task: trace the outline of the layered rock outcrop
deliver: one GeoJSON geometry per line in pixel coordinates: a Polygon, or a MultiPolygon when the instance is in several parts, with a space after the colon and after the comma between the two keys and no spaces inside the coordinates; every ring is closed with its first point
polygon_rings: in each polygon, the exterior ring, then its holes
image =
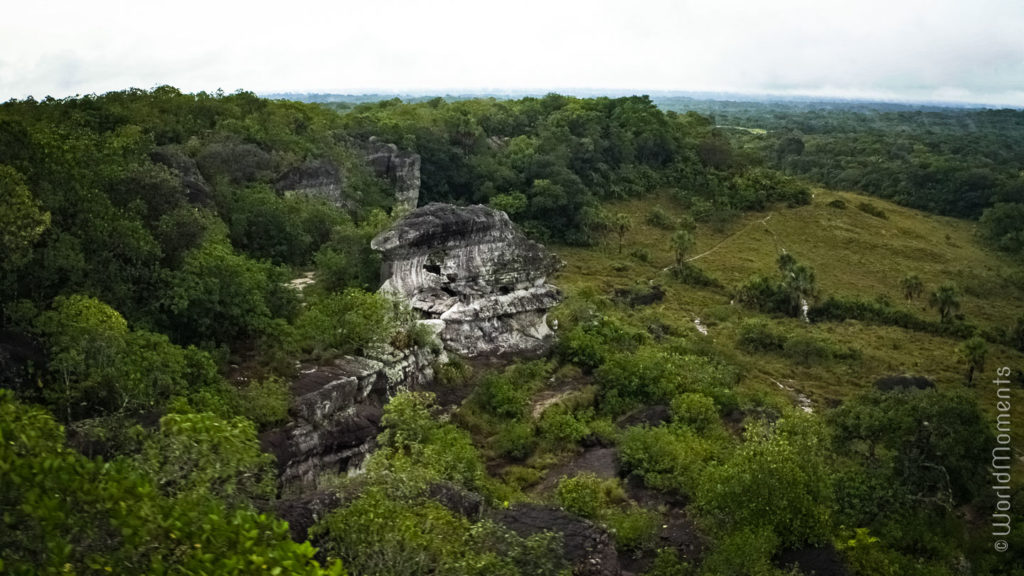
{"type": "Polygon", "coordinates": [[[375,137],[371,137],[368,144],[366,159],[376,175],[391,182],[395,190],[395,206],[410,210],[417,208],[421,181],[420,169],[421,159],[419,155],[408,151],[400,151],[396,145],[383,142],[375,137]]]}
{"type": "Polygon", "coordinates": [[[343,173],[332,161],[322,159],[312,160],[288,170],[278,178],[275,184],[276,191],[280,193],[293,192],[323,198],[335,205],[347,209],[355,208],[353,202],[345,196],[345,178],[343,173]]]}
{"type": "Polygon", "coordinates": [[[290,485],[313,485],[318,475],[325,472],[344,473],[357,469],[374,446],[384,406],[393,394],[405,389],[415,388],[433,380],[433,365],[446,359],[427,348],[414,348],[403,351],[394,350],[377,358],[345,357],[326,365],[301,365],[297,379],[292,382],[293,401],[290,410],[291,420],[286,426],[261,434],[261,443],[264,450],[275,455],[278,462],[280,483],[290,485]]]}
{"type": "Polygon", "coordinates": [[[561,266],[561,261],[517,230],[505,213],[480,205],[464,207],[433,203],[411,212],[389,229],[374,238],[370,247],[383,253],[382,291],[404,298],[414,308],[433,321],[446,348],[464,356],[542,353],[551,344],[553,335],[546,323],[546,311],[562,299],[556,287],[546,283],[546,278],[561,266]]]}

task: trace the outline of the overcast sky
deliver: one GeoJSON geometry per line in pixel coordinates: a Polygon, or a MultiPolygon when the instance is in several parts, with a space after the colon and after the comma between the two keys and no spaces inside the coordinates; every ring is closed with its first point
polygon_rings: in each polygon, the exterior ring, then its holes
{"type": "Polygon", "coordinates": [[[459,92],[497,90],[725,91],[976,102],[1024,106],[1024,0],[695,0],[567,1],[405,0],[234,2],[179,0],[173,2],[52,0],[9,2],[0,21],[0,99],[70,95],[169,84],[186,91],[247,89],[258,92],[459,92]]]}

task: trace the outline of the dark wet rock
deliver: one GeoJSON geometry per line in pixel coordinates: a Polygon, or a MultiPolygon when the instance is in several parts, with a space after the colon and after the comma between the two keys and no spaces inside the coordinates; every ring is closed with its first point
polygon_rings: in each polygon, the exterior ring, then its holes
{"type": "Polygon", "coordinates": [[[478,520],[483,510],[483,498],[478,494],[466,490],[450,482],[437,482],[428,487],[428,496],[441,504],[451,511],[472,520],[478,520]]]}
{"type": "Polygon", "coordinates": [[[613,539],[605,530],[589,521],[562,510],[529,503],[514,504],[507,509],[497,510],[490,513],[492,520],[508,528],[523,538],[547,531],[562,534],[564,556],[573,569],[573,574],[579,576],[616,576],[620,573],[619,560],[613,539]]]}
{"type": "Polygon", "coordinates": [[[297,542],[304,542],[308,540],[308,530],[340,504],[340,498],[336,493],[328,491],[316,491],[293,498],[289,498],[273,501],[273,510],[278,516],[288,522],[292,539],[297,542]]]}
{"type": "Polygon", "coordinates": [[[288,170],[278,178],[275,184],[275,190],[280,193],[285,194],[290,192],[322,198],[339,207],[349,209],[354,207],[353,203],[344,196],[345,179],[343,174],[335,164],[328,160],[312,160],[288,170]]]}
{"type": "Polygon", "coordinates": [[[395,144],[385,143],[375,137],[371,137],[368,143],[366,158],[368,163],[376,175],[389,181],[395,189],[396,206],[411,210],[417,207],[421,182],[420,168],[421,160],[419,155],[408,151],[401,151],[395,144]]]}
{"type": "Polygon", "coordinates": [[[624,289],[617,289],[615,292],[615,299],[628,305],[633,308],[643,306],[647,306],[663,300],[666,293],[660,285],[650,285],[624,289]]]}
{"type": "Polygon", "coordinates": [[[542,352],[551,345],[553,335],[546,323],[546,311],[562,299],[556,287],[546,283],[546,277],[562,266],[560,261],[516,229],[505,213],[480,205],[464,207],[433,203],[411,212],[372,241],[371,246],[384,254],[382,291],[394,294],[408,301],[412,307],[436,322],[441,339],[447,348],[464,356],[516,354],[542,352]]]}
{"type": "Polygon", "coordinates": [[[850,573],[843,561],[841,556],[834,546],[830,544],[820,547],[812,547],[783,551],[774,561],[776,566],[785,570],[789,570],[795,567],[799,569],[800,573],[809,576],[848,576],[850,573]]]}
{"type": "Polygon", "coordinates": [[[935,383],[926,377],[910,375],[888,375],[878,379],[874,383],[874,387],[879,390],[884,391],[906,390],[915,389],[922,390],[935,388],[935,383]]]}
{"type": "Polygon", "coordinates": [[[181,182],[187,193],[188,201],[194,204],[212,204],[212,193],[209,185],[199,169],[195,160],[190,157],[177,147],[171,146],[161,146],[150,152],[150,158],[153,162],[166,166],[179,175],[181,182]]]}
{"type": "Polygon", "coordinates": [[[417,388],[433,379],[433,364],[442,359],[427,348],[403,351],[391,350],[375,358],[345,357],[326,365],[302,365],[292,385],[293,400],[289,411],[292,419],[287,425],[260,434],[261,446],[277,458],[281,484],[313,485],[318,474],[326,472],[345,473],[358,469],[367,455],[375,446],[375,438],[379,432],[383,407],[392,396],[401,390],[417,388]]]}

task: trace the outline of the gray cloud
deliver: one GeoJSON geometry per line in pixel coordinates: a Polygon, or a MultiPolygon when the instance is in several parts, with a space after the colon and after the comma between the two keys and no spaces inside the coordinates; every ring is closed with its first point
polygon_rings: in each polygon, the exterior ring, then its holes
{"type": "Polygon", "coordinates": [[[87,3],[63,0],[46,3],[21,3],[7,8],[0,29],[0,98],[57,96],[169,84],[188,90],[312,91],[541,89],[710,90],[973,101],[1024,106],[1024,3],[1013,0],[862,0],[857,2],[820,0],[776,0],[772,3],[737,0],[637,0],[630,2],[531,0],[503,4],[464,0],[313,1],[294,4],[182,0],[172,6],[105,0],[87,3]]]}

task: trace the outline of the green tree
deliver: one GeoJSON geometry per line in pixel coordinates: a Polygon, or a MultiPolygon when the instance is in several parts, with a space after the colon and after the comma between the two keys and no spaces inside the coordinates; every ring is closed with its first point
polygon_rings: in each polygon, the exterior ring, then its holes
{"type": "Polygon", "coordinates": [[[788,314],[792,316],[799,316],[803,311],[805,305],[809,305],[817,293],[815,274],[813,270],[805,265],[798,263],[794,257],[787,253],[782,253],[777,261],[782,277],[781,290],[788,302],[788,314]]]}
{"type": "Polygon", "coordinates": [[[910,273],[901,278],[900,283],[901,289],[906,300],[912,301],[922,294],[924,289],[924,285],[919,275],[915,273],[910,273]]]}
{"type": "Polygon", "coordinates": [[[137,466],[153,479],[158,488],[171,497],[211,494],[224,501],[237,506],[245,506],[255,500],[272,500],[276,493],[276,471],[273,466],[273,457],[261,451],[253,424],[245,418],[221,419],[211,414],[169,414],[160,419],[160,427],[145,440],[141,451],[135,459],[137,466]]]}
{"type": "Polygon", "coordinates": [[[702,476],[696,495],[696,507],[718,534],[727,534],[742,530],[769,531],[784,547],[824,541],[830,532],[831,523],[832,487],[827,465],[823,428],[813,417],[795,414],[772,424],[751,427],[743,444],[732,456],[723,462],[710,464],[702,476]]]}
{"type": "Polygon", "coordinates": [[[984,339],[978,336],[974,336],[964,342],[958,347],[958,351],[962,358],[966,361],[967,367],[966,385],[973,386],[973,378],[976,372],[984,371],[985,362],[988,351],[988,344],[984,339]]]}
{"type": "Polygon", "coordinates": [[[633,228],[633,224],[632,219],[627,215],[622,213],[618,213],[613,217],[612,226],[618,238],[618,252],[621,253],[625,234],[633,228]]]}
{"type": "Polygon", "coordinates": [[[691,231],[683,229],[674,233],[671,239],[671,244],[675,257],[676,266],[681,268],[686,262],[686,255],[693,247],[695,243],[695,239],[691,231]]]}
{"type": "Polygon", "coordinates": [[[389,341],[398,327],[396,305],[385,296],[353,288],[339,294],[329,294],[311,303],[295,324],[301,343],[301,348],[314,356],[330,356],[352,354],[360,351],[378,348],[389,341]]]}
{"type": "Polygon", "coordinates": [[[111,307],[96,299],[76,294],[68,297],[58,297],[54,302],[54,308],[41,314],[36,322],[38,333],[46,339],[49,356],[49,370],[52,376],[46,383],[43,394],[69,420],[108,413],[140,411],[158,408],[176,394],[186,394],[191,390],[216,383],[209,374],[200,374],[195,372],[208,357],[201,353],[185,350],[173,344],[164,335],[141,330],[130,331],[123,317],[111,307]]]}
{"type": "Polygon", "coordinates": [[[946,322],[952,319],[953,315],[960,309],[959,292],[955,284],[950,282],[946,282],[933,291],[929,298],[929,305],[939,311],[941,322],[946,322]]]}
{"type": "Polygon", "coordinates": [[[43,210],[30,191],[23,176],[10,166],[0,164],[0,253],[4,254],[0,266],[9,273],[28,259],[33,244],[50,225],[50,213],[43,210]]]}
{"type": "Polygon", "coordinates": [[[312,558],[316,551],[308,542],[300,544],[291,541],[286,523],[246,508],[234,508],[206,492],[196,491],[173,498],[156,488],[153,481],[126,460],[103,461],[90,459],[64,445],[64,431],[45,411],[18,403],[8,391],[0,390],[0,499],[0,547],[4,572],[17,575],[42,574],[161,574],[246,576],[255,573],[341,576],[345,573],[337,562],[323,569],[312,558]]]}

